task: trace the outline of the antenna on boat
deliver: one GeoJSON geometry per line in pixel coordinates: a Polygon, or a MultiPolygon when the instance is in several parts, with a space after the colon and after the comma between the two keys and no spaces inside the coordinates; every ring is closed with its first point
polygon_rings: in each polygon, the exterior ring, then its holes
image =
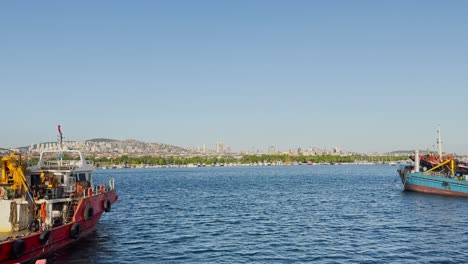
{"type": "Polygon", "coordinates": [[[439,126],[437,131],[438,135],[437,141],[438,147],[439,160],[442,161],[442,146],[441,133],[440,126],[439,126]]]}
{"type": "Polygon", "coordinates": [[[59,150],[58,157],[57,157],[59,161],[60,166],[61,165],[63,156],[62,152],[63,148],[62,143],[63,145],[63,137],[61,129],[61,125],[58,125],[59,139],[59,150]]]}

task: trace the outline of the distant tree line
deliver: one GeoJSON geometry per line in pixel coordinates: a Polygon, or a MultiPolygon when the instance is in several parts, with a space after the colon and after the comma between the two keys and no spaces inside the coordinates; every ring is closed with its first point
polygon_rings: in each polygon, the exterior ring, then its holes
{"type": "Polygon", "coordinates": [[[274,155],[245,155],[241,157],[228,156],[218,156],[210,157],[206,156],[184,157],[169,157],[153,156],[131,157],[127,155],[123,155],[119,157],[111,158],[107,158],[103,157],[99,158],[95,157],[88,157],[88,159],[94,161],[95,164],[100,164],[104,165],[113,164],[138,165],[176,165],[199,164],[215,164],[238,163],[243,164],[268,163],[274,163],[278,162],[285,163],[305,163],[309,162],[316,163],[341,163],[364,162],[394,162],[408,159],[408,156],[380,156],[358,155],[339,156],[333,155],[305,156],[295,156],[284,154],[276,154],[274,155]]]}

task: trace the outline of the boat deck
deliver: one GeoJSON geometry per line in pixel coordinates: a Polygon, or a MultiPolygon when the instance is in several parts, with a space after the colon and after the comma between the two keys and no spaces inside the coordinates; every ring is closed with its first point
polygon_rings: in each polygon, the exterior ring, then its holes
{"type": "Polygon", "coordinates": [[[26,229],[22,231],[14,232],[4,233],[0,233],[0,242],[7,240],[9,238],[21,237],[25,236],[29,234],[26,229]]]}

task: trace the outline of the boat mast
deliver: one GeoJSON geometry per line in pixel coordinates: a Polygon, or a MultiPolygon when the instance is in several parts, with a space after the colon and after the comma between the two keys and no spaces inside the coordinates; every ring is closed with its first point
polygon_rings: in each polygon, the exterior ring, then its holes
{"type": "Polygon", "coordinates": [[[59,125],[58,124],[59,139],[60,146],[60,150],[62,150],[62,146],[63,138],[61,130],[61,126],[59,125]]]}
{"type": "Polygon", "coordinates": [[[442,143],[441,136],[440,125],[437,131],[438,135],[437,141],[438,147],[439,160],[442,161],[442,143]]]}
{"type": "Polygon", "coordinates": [[[414,165],[415,172],[420,172],[420,163],[419,150],[415,150],[415,154],[414,165]]]}
{"type": "Polygon", "coordinates": [[[61,127],[62,126],[58,125],[59,139],[59,151],[58,158],[60,167],[62,165],[63,155],[62,150],[63,150],[62,146],[63,140],[63,136],[61,131],[61,127]]]}

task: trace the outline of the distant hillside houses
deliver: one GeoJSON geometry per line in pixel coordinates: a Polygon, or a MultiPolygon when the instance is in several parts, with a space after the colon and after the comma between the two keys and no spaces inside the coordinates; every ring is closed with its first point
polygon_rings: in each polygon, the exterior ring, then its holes
{"type": "MultiPolygon", "coordinates": [[[[95,139],[82,141],[67,141],[63,142],[63,148],[74,149],[82,151],[87,154],[99,157],[107,157],[127,155],[132,156],[142,156],[146,155],[161,156],[165,156],[170,155],[174,156],[191,154],[190,150],[180,147],[167,144],[155,143],[148,143],[131,139],[127,140],[95,139]]],[[[60,143],[56,142],[49,142],[45,143],[34,144],[25,151],[35,152],[39,153],[47,149],[58,149],[60,143]]]]}
{"type": "Polygon", "coordinates": [[[351,153],[352,152],[343,151],[338,148],[339,147],[331,148],[327,148],[309,147],[309,148],[302,151],[299,148],[297,152],[299,154],[301,154],[307,156],[311,156],[330,155],[350,155],[351,153]]]}
{"type": "MultiPolygon", "coordinates": [[[[79,150],[89,156],[110,158],[119,157],[126,155],[130,157],[152,156],[167,157],[183,157],[206,156],[212,157],[221,156],[268,155],[317,156],[327,155],[336,156],[366,155],[369,156],[408,156],[414,153],[413,151],[401,150],[384,153],[360,153],[343,150],[337,147],[331,148],[310,147],[306,148],[289,149],[289,151],[278,151],[275,146],[271,146],[264,152],[259,150],[253,151],[241,151],[237,153],[230,150],[230,147],[225,150],[220,151],[214,150],[209,150],[205,148],[190,149],[163,143],[149,143],[131,139],[125,140],[117,140],[102,138],[98,138],[84,141],[63,141],[63,148],[79,150]]],[[[22,147],[15,149],[0,149],[0,154],[19,151],[34,153],[39,153],[47,149],[58,149],[59,142],[43,142],[45,143],[34,144],[28,147],[22,147]]],[[[429,152],[427,151],[420,151],[421,155],[429,152]]]]}

